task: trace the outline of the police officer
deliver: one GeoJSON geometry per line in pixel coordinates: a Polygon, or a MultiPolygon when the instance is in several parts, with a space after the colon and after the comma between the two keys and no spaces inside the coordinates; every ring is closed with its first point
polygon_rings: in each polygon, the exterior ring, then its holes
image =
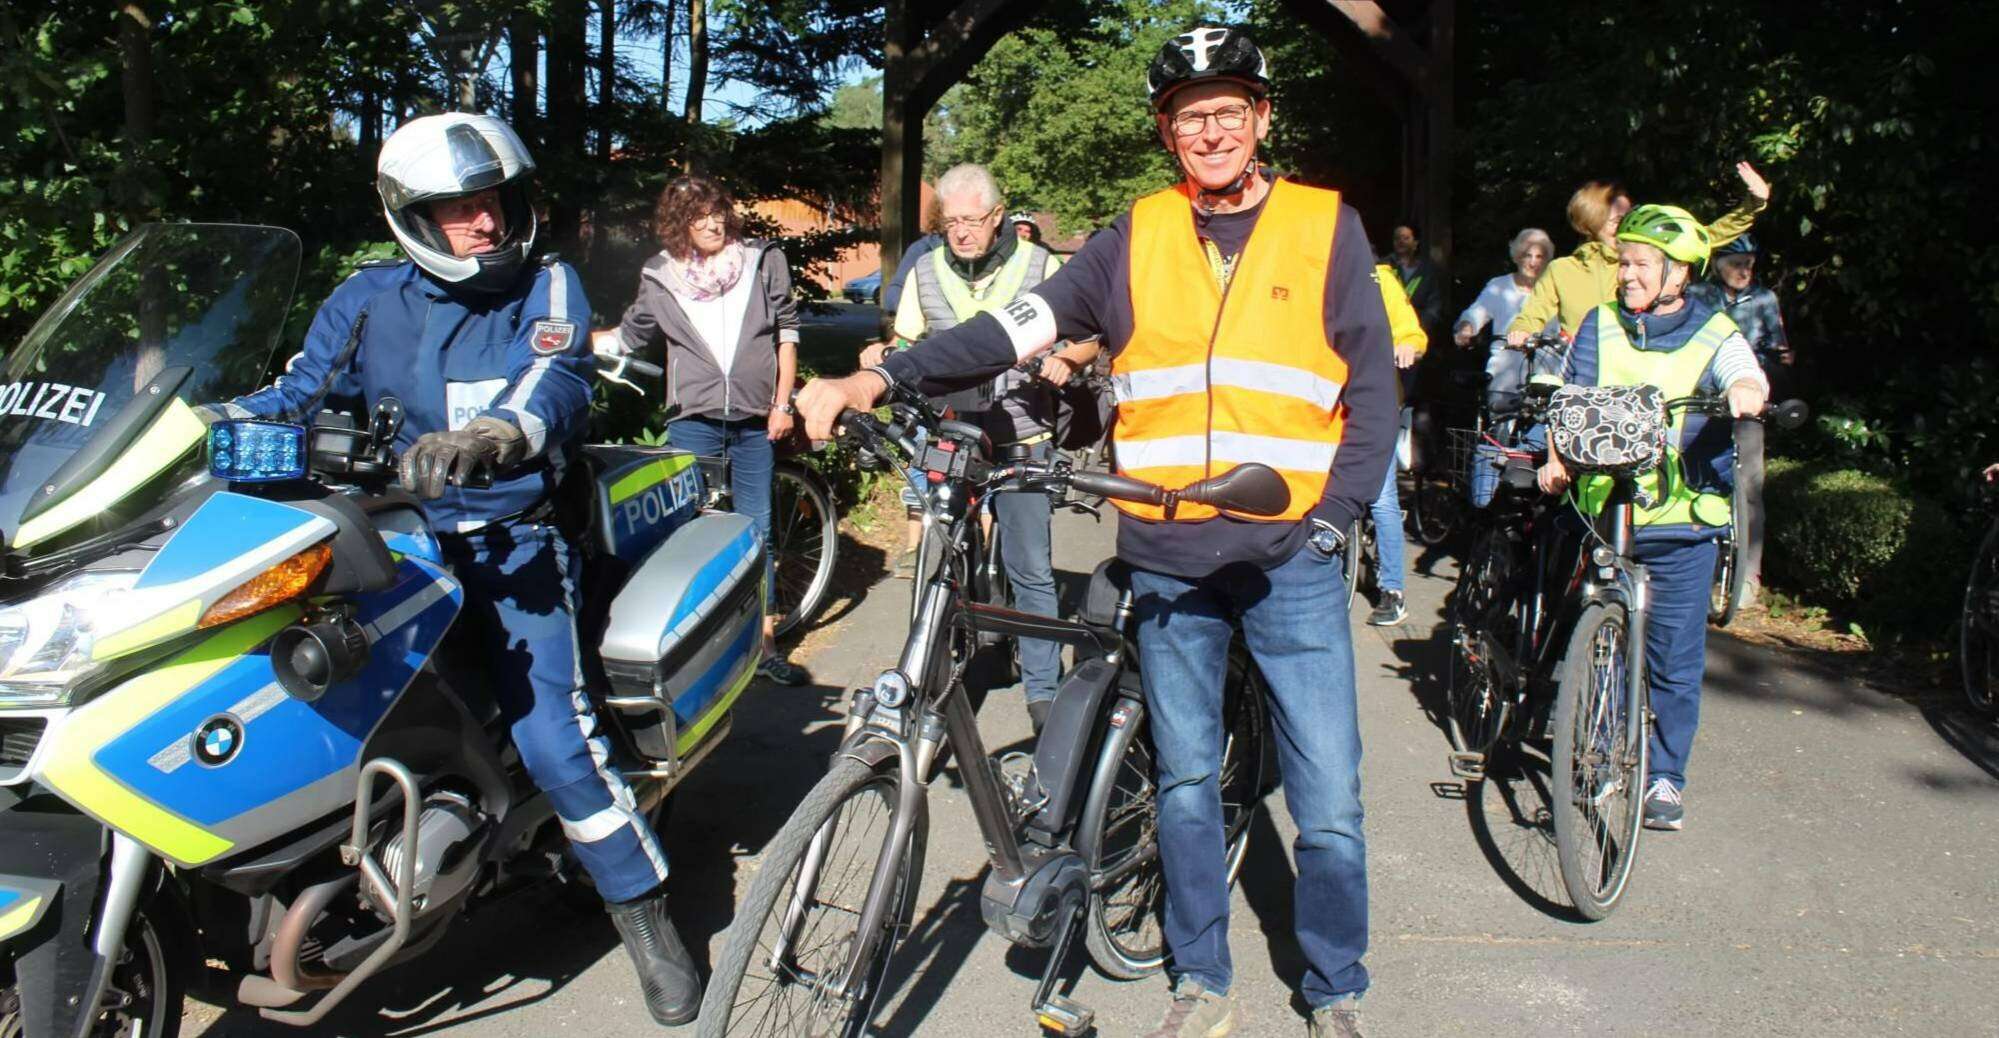
{"type": "Polygon", "coordinates": [[[464,630],[491,669],[486,676],[529,774],[549,799],[578,858],[592,877],[637,968],[648,1008],[660,1024],[683,1024],[696,1016],[701,988],[692,961],[669,921],[662,886],[669,870],[657,837],[616,767],[583,687],[575,619],[578,554],[549,521],[547,504],[587,427],[594,364],[584,330],[591,314],[575,270],[552,259],[532,262],[537,223],[528,188],[535,164],[510,126],[490,116],[452,113],[416,119],[397,129],[380,151],[377,186],[390,227],[409,260],[366,265],[346,280],[319,309],[301,350],[274,385],[214,409],[231,417],[280,417],[307,422],[328,396],[359,400],[369,408],[391,395],[403,402],[407,417],[397,441],[403,485],[418,496],[466,595],[464,630]],[[481,468],[495,473],[490,488],[465,487],[466,478],[481,468]]]}

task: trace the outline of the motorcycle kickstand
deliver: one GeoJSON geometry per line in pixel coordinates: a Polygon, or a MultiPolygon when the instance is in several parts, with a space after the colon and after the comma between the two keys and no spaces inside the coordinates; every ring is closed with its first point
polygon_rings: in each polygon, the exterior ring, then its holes
{"type": "Polygon", "coordinates": [[[1087,897],[1082,901],[1071,904],[1065,912],[1065,919],[1058,932],[1043,976],[1035,994],[1033,1010],[1038,1023],[1045,1033],[1063,1038],[1079,1038],[1093,1033],[1094,1011],[1061,995],[1056,992],[1074,938],[1082,924],[1087,897]]]}

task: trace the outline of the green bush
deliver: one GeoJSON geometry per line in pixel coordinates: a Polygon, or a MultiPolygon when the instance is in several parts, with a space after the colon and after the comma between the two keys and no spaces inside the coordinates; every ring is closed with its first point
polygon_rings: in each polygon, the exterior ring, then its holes
{"type": "Polygon", "coordinates": [[[1806,465],[1784,459],[1773,459],[1766,470],[1765,503],[1767,515],[1765,565],[1770,580],[1823,604],[1849,606],[1858,601],[1863,588],[1871,585],[1904,547],[1914,503],[1887,480],[1857,470],[1806,465]]]}
{"type": "Polygon", "coordinates": [[[1765,497],[1767,528],[1764,565],[1766,582],[1857,618],[1872,638],[1929,637],[1953,623],[1958,605],[1953,589],[1959,586],[1971,552],[1968,540],[1944,509],[1885,478],[1850,468],[1773,458],[1766,472],[1765,497]]]}

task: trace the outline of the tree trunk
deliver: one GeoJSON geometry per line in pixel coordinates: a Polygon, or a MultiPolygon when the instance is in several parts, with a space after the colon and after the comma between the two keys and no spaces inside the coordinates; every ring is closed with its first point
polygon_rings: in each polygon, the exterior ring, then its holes
{"type": "Polygon", "coordinates": [[[551,145],[567,157],[579,157],[584,154],[585,116],[587,105],[587,5],[581,0],[563,0],[554,6],[549,37],[549,72],[547,90],[548,137],[551,145]]]}
{"type": "Polygon", "coordinates": [[[361,89],[358,115],[359,133],[359,145],[363,155],[371,158],[375,156],[380,148],[382,136],[381,101],[374,84],[370,82],[361,89]]]}
{"type": "Polygon", "coordinates": [[[536,147],[539,86],[539,62],[540,32],[532,15],[524,12],[513,15],[509,30],[510,78],[512,95],[510,116],[513,127],[529,145],[531,151],[536,147]]]}
{"type": "Polygon", "coordinates": [[[671,70],[673,62],[675,31],[678,8],[677,0],[665,0],[662,22],[662,65],[660,91],[660,102],[662,109],[670,112],[672,108],[671,77],[671,70]]]}
{"type": "Polygon", "coordinates": [[[598,73],[599,77],[596,128],[596,156],[601,161],[608,161],[612,148],[611,121],[615,103],[616,52],[615,47],[616,23],[616,0],[601,0],[598,51],[598,73]]]}
{"type": "Polygon", "coordinates": [[[558,0],[552,7],[549,35],[546,141],[542,165],[546,173],[544,181],[550,188],[550,233],[556,248],[574,257],[583,253],[582,212],[576,200],[582,193],[583,160],[589,158],[585,144],[589,109],[587,85],[588,57],[587,21],[591,5],[585,0],[558,0]]]}
{"type": "Polygon", "coordinates": [[[702,117],[702,111],[708,68],[707,0],[688,0],[689,20],[689,62],[684,119],[690,124],[700,124],[702,117]]]}
{"type": "Polygon", "coordinates": [[[119,42],[123,64],[122,85],[124,106],[126,147],[121,177],[121,202],[136,224],[150,215],[154,194],[150,185],[151,173],[146,161],[147,146],[153,138],[156,122],[156,99],[152,68],[151,34],[152,20],[141,0],[117,0],[119,42]]]}

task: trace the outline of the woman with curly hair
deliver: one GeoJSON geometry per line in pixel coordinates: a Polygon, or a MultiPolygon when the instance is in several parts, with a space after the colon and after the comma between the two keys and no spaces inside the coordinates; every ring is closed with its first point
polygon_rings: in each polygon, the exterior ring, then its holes
{"type": "MultiPolygon", "coordinates": [[[[643,266],[637,299],[628,308],[612,343],[627,353],[664,349],[668,408],[679,412],[667,425],[670,444],[702,456],[729,458],[735,510],[751,518],[768,546],[770,532],[774,444],[791,434],[795,417],[789,398],[795,375],[799,324],[787,260],[772,243],[743,236],[742,221],[727,190],[709,177],[688,175],[670,181],[659,198],[654,220],[663,248],[643,266]]],[[[773,634],[775,617],[764,618],[764,659],[759,672],[777,684],[800,685],[807,675],[778,653],[773,634]]],[[[766,582],[772,581],[774,566],[766,554],[766,582]]]]}

